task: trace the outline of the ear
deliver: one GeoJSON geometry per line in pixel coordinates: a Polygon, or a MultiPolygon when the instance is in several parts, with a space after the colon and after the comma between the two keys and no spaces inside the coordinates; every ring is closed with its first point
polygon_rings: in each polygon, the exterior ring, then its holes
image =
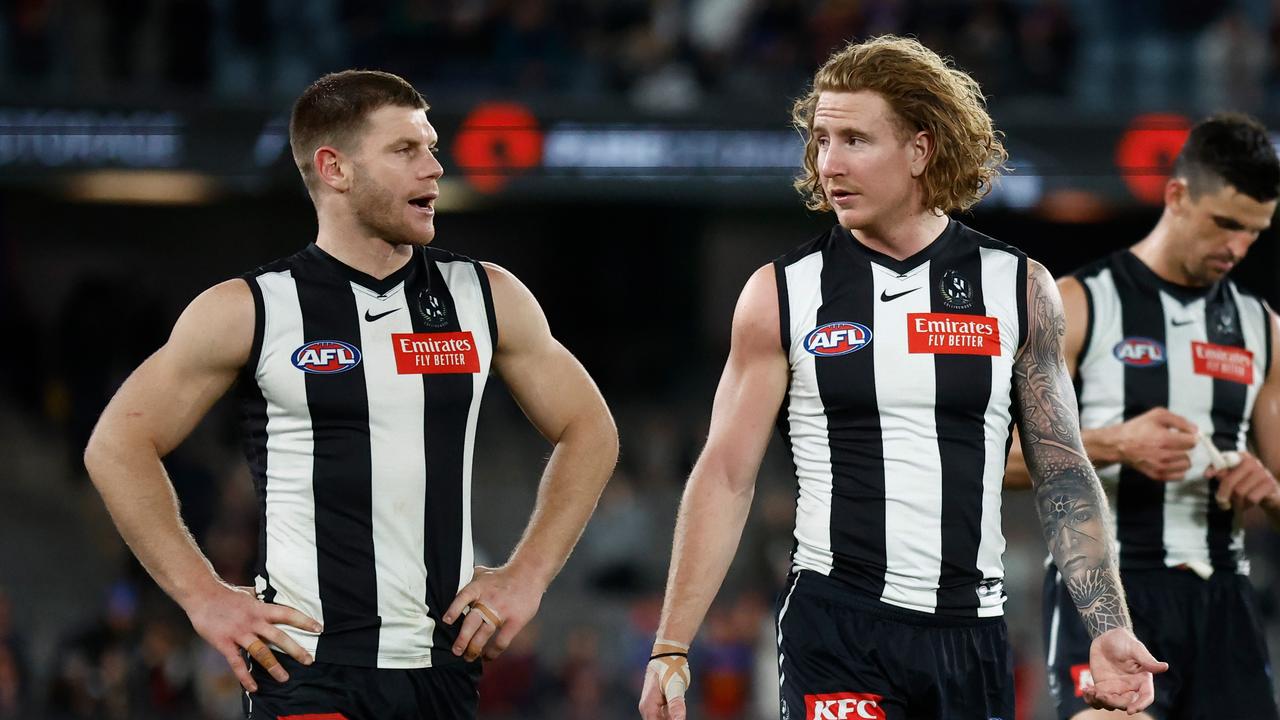
{"type": "Polygon", "coordinates": [[[1190,192],[1186,180],[1173,175],[1166,183],[1164,190],[1164,203],[1171,213],[1178,217],[1184,214],[1186,209],[1186,204],[1190,202],[1190,192]]]}
{"type": "Polygon", "coordinates": [[[331,146],[320,146],[313,155],[313,166],[317,176],[321,182],[339,192],[346,192],[350,187],[351,180],[349,163],[342,152],[331,146]]]}
{"type": "Polygon", "coordinates": [[[921,176],[927,167],[935,148],[934,139],[928,131],[920,130],[908,141],[910,156],[910,169],[913,179],[921,176]]]}

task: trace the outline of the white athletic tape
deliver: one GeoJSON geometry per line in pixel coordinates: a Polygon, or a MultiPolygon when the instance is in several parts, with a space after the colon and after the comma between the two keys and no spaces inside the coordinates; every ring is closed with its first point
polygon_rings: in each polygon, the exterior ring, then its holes
{"type": "Polygon", "coordinates": [[[654,673],[664,697],[669,701],[683,696],[691,683],[691,673],[687,657],[689,645],[663,638],[657,638],[653,647],[647,671],[654,673]]]}
{"type": "Polygon", "coordinates": [[[1220,470],[1229,469],[1238,466],[1242,460],[1241,455],[1235,451],[1222,451],[1218,450],[1209,437],[1202,430],[1198,434],[1198,438],[1202,445],[1206,450],[1210,459],[1210,465],[1216,470],[1220,470]]]}
{"type": "Polygon", "coordinates": [[[664,697],[668,701],[684,696],[691,682],[691,673],[687,657],[678,655],[654,658],[649,661],[647,671],[655,674],[664,697]]]}
{"type": "MultiPolygon", "coordinates": [[[[1219,451],[1208,436],[1201,430],[1198,434],[1199,440],[1208,453],[1210,460],[1210,464],[1215,470],[1220,471],[1236,467],[1242,462],[1242,456],[1237,451],[1219,451]]],[[[1216,500],[1218,507],[1223,510],[1229,510],[1231,506],[1229,501],[1216,500]]]]}

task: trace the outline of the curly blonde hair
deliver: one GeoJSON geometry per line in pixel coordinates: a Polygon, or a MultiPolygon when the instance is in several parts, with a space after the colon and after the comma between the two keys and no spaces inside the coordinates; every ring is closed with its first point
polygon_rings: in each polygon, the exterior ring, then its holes
{"type": "Polygon", "coordinates": [[[934,139],[934,151],[922,176],[925,207],[949,212],[969,209],[991,191],[991,183],[1004,168],[1008,155],[1001,141],[1002,134],[994,130],[980,87],[974,79],[913,38],[884,35],[859,43],[852,42],[833,54],[815,74],[810,91],[793,105],[792,122],[805,140],[803,171],[794,184],[812,211],[832,210],[823,188],[817,162],[817,145],[811,129],[817,101],[822,92],[842,92],[873,91],[882,96],[901,119],[904,140],[913,132],[927,131],[934,139]]]}

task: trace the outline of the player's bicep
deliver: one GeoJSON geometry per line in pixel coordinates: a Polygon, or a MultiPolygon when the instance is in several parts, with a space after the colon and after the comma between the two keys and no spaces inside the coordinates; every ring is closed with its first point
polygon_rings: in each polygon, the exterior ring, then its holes
{"type": "Polygon", "coordinates": [[[135,370],[122,385],[103,412],[91,442],[151,443],[162,457],[179,444],[231,385],[250,354],[254,328],[253,301],[245,281],[232,280],[210,288],[195,299],[181,315],[166,343],[135,370]]]}
{"type": "Polygon", "coordinates": [[[1024,458],[1035,482],[1038,469],[1064,453],[1084,458],[1074,391],[1064,359],[1063,340],[1066,333],[1066,321],[1058,288],[1047,270],[1038,263],[1028,262],[1028,339],[1015,360],[1013,377],[1015,397],[1018,405],[1018,427],[1024,458]]]}
{"type": "Polygon", "coordinates": [[[1259,459],[1274,474],[1280,476],[1280,364],[1273,355],[1280,350],[1280,326],[1275,315],[1269,313],[1269,320],[1273,358],[1267,375],[1256,397],[1251,420],[1251,431],[1259,459]]]}
{"type": "Polygon", "coordinates": [[[544,313],[531,292],[510,273],[486,262],[484,266],[489,276],[498,328],[499,343],[494,355],[494,367],[523,411],[537,430],[551,442],[556,442],[577,418],[610,417],[607,408],[595,384],[583,366],[552,334],[544,313]]]}
{"type": "Polygon", "coordinates": [[[1072,276],[1066,276],[1057,281],[1065,322],[1065,332],[1063,336],[1063,356],[1069,375],[1074,377],[1089,329],[1089,302],[1087,293],[1080,280],[1072,276]]]}
{"type": "Polygon", "coordinates": [[[746,285],[735,310],[730,354],[716,392],[708,438],[700,464],[714,463],[720,465],[734,483],[748,483],[753,479],[762,457],[788,385],[789,364],[779,341],[779,309],[774,272],[772,266],[765,266],[756,272],[746,285]]]}

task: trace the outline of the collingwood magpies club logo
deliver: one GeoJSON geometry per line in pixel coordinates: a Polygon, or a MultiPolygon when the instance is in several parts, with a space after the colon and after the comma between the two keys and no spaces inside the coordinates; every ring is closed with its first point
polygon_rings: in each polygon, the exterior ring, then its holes
{"type": "Polygon", "coordinates": [[[429,326],[438,328],[447,325],[448,311],[444,303],[436,296],[429,291],[424,289],[419,294],[417,300],[418,310],[425,324],[429,326]]]}
{"type": "Polygon", "coordinates": [[[973,288],[969,281],[956,270],[947,270],[939,282],[939,291],[944,305],[953,309],[967,309],[973,306],[973,288]]]}
{"type": "Polygon", "coordinates": [[[1211,321],[1216,332],[1227,344],[1231,344],[1240,339],[1240,335],[1236,312],[1233,303],[1225,302],[1214,307],[1211,312],[1211,321]]]}

